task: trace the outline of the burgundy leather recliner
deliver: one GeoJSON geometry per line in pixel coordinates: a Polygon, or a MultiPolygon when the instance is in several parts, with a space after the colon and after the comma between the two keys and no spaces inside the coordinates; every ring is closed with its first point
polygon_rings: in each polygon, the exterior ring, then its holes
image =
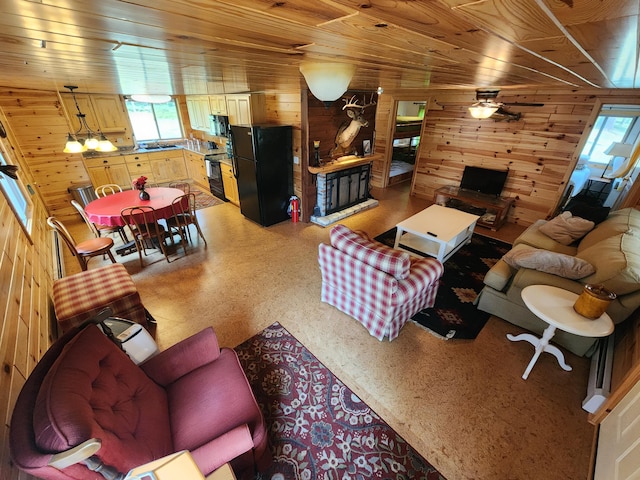
{"type": "Polygon", "coordinates": [[[213,328],[208,328],[184,340],[137,366],[93,324],[81,329],[71,330],[51,346],[27,380],[17,400],[11,421],[10,442],[12,460],[19,469],[43,479],[73,479],[94,480],[103,479],[102,475],[91,470],[82,462],[59,469],[50,465],[51,461],[84,442],[97,439],[98,449],[90,459],[125,474],[132,468],[181,450],[189,450],[204,476],[229,461],[238,478],[254,478],[256,470],[264,470],[272,463],[264,419],[234,351],[226,348],[220,349],[213,328]]]}

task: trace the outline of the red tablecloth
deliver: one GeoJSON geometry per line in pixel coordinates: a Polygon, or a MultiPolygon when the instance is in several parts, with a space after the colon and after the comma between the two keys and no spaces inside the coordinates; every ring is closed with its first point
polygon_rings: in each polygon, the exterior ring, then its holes
{"type": "Polygon", "coordinates": [[[124,226],[125,224],[121,218],[120,213],[124,208],[136,206],[150,206],[155,209],[157,218],[169,218],[174,214],[171,205],[174,199],[185,194],[182,190],[174,188],[160,187],[146,189],[150,196],[150,200],[145,201],[140,199],[138,190],[129,190],[99,198],[86,205],[85,210],[91,222],[101,225],[118,226],[124,226]]]}

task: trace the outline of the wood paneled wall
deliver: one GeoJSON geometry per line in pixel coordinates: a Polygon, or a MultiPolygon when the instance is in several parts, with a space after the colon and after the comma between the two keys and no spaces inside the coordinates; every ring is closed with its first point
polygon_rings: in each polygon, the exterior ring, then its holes
{"type": "MultiPolygon", "coordinates": [[[[0,378],[0,410],[2,414],[2,430],[0,434],[0,478],[6,479],[29,478],[11,465],[9,458],[9,447],[8,443],[10,419],[17,396],[29,374],[50,344],[50,324],[52,320],[50,295],[53,278],[53,266],[50,230],[46,225],[47,212],[42,201],[37,193],[30,198],[33,204],[32,229],[30,236],[23,230],[4,195],[0,193],[0,356],[2,363],[0,378]]],[[[1,139],[3,154],[8,161],[19,166],[19,178],[24,185],[33,183],[33,177],[21,153],[7,118],[0,113],[0,119],[8,131],[8,139],[1,139]]],[[[14,181],[4,177],[1,182],[14,181]]]]}
{"type": "MultiPolygon", "coordinates": [[[[502,195],[515,198],[515,207],[509,212],[508,221],[519,224],[528,225],[553,213],[560,200],[581,148],[596,117],[601,103],[638,103],[637,95],[632,91],[571,91],[567,90],[523,91],[505,91],[500,93],[499,100],[506,103],[543,103],[540,107],[524,106],[506,106],[510,111],[523,113],[519,121],[478,120],[471,117],[466,108],[474,101],[475,91],[431,91],[421,92],[429,100],[411,194],[432,200],[436,189],[445,185],[459,185],[464,167],[470,165],[511,170],[502,195]]],[[[376,152],[381,153],[392,147],[390,142],[392,115],[396,100],[403,96],[384,94],[378,104],[376,152]]],[[[374,185],[379,186],[386,185],[387,162],[374,167],[374,185]]],[[[418,99],[421,93],[416,91],[413,96],[418,99]]]]}
{"type": "Polygon", "coordinates": [[[41,195],[47,209],[51,214],[63,217],[77,214],[69,202],[72,198],[68,190],[70,186],[91,183],[80,154],[68,154],[63,152],[66,136],[69,130],[57,92],[5,88],[0,86],[0,109],[4,112],[20,149],[33,175],[33,182],[41,195]]]}

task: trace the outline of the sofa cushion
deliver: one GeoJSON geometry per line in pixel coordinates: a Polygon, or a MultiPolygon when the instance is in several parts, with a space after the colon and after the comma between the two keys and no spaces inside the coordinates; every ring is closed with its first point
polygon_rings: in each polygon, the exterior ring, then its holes
{"type": "Polygon", "coordinates": [[[563,245],[569,245],[577,240],[581,238],[594,228],[595,222],[571,215],[571,212],[564,212],[551,220],[540,226],[539,231],[544,234],[563,245]]]}
{"type": "Polygon", "coordinates": [[[575,255],[577,250],[576,246],[564,245],[554,240],[540,231],[540,228],[548,222],[544,220],[538,220],[527,228],[521,235],[517,237],[513,244],[515,246],[521,244],[528,245],[533,247],[570,255],[575,255]]]}
{"type": "Polygon", "coordinates": [[[636,231],[630,231],[603,240],[590,247],[580,251],[576,256],[594,265],[596,272],[583,280],[585,283],[602,284],[609,290],[619,295],[623,295],[640,290],[640,233],[636,231]]]}
{"type": "Polygon", "coordinates": [[[352,231],[347,227],[343,225],[337,225],[332,228],[330,233],[331,245],[335,248],[352,257],[388,274],[400,280],[405,279],[409,276],[411,261],[411,257],[408,253],[393,249],[364,237],[352,231]]]}
{"type": "Polygon", "coordinates": [[[503,260],[508,264],[515,268],[528,268],[552,274],[571,279],[579,279],[587,276],[593,273],[595,269],[588,261],[572,256],[531,247],[522,247],[524,248],[512,249],[503,256],[503,260]]]}
{"type": "Polygon", "coordinates": [[[605,239],[627,232],[632,229],[640,231],[640,211],[630,208],[615,211],[610,214],[607,219],[599,224],[581,240],[577,250],[580,251],[587,249],[605,239]]]}

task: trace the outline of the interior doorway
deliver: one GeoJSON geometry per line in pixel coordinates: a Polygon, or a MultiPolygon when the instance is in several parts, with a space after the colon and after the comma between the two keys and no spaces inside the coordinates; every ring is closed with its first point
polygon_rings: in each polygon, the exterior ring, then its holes
{"type": "Polygon", "coordinates": [[[396,114],[394,130],[392,142],[392,156],[387,185],[393,185],[412,180],[417,157],[419,152],[420,138],[425,111],[426,101],[396,101],[396,114]]]}

